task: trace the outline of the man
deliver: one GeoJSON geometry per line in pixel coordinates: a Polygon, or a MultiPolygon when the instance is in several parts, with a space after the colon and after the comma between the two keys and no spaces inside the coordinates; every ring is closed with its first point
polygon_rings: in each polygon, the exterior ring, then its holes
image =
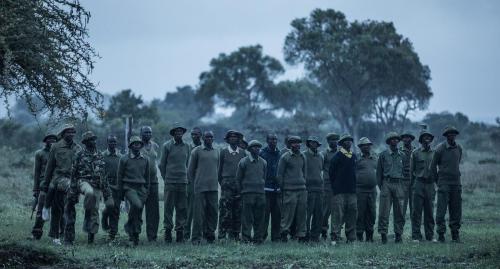
{"type": "Polygon", "coordinates": [[[121,157],[119,162],[117,176],[118,188],[120,196],[120,201],[124,201],[125,199],[129,202],[130,206],[128,214],[128,219],[125,225],[125,232],[129,235],[129,239],[136,247],[139,243],[139,234],[141,233],[142,219],[142,213],[148,196],[148,192],[150,189],[150,170],[149,158],[144,156],[141,152],[142,147],[144,146],[142,139],[136,136],[131,136],[129,144],[129,153],[121,157]]]}
{"type": "Polygon", "coordinates": [[[221,195],[219,203],[219,226],[218,239],[226,239],[227,234],[229,233],[229,239],[238,240],[241,227],[241,199],[240,194],[237,190],[237,184],[235,178],[239,161],[246,156],[245,150],[238,147],[243,136],[239,131],[229,130],[225,136],[225,140],[228,146],[220,151],[219,169],[218,173],[221,190],[221,195]]]}
{"type": "Polygon", "coordinates": [[[203,145],[195,148],[191,153],[188,169],[188,179],[194,187],[194,206],[192,236],[192,244],[200,244],[202,236],[206,239],[209,244],[215,242],[215,231],[217,227],[218,209],[218,174],[219,152],[213,148],[213,142],[214,136],[212,131],[205,131],[203,135],[203,145]]]}
{"type": "Polygon", "coordinates": [[[361,155],[356,164],[356,182],[357,204],[358,215],[357,217],[356,228],[357,240],[362,242],[365,237],[366,242],[373,242],[373,235],[376,216],[376,204],[377,192],[376,188],[377,184],[376,178],[377,158],[371,151],[372,143],[368,138],[364,137],[359,140],[358,146],[361,152],[361,155]]]}
{"type": "Polygon", "coordinates": [[[411,175],[410,170],[410,163],[411,155],[414,149],[415,149],[412,144],[415,138],[415,136],[408,132],[404,132],[400,135],[402,143],[404,144],[400,147],[400,151],[403,155],[403,177],[404,175],[403,182],[404,197],[403,212],[403,217],[406,222],[406,215],[407,209],[409,206],[409,214],[411,219],[412,205],[412,194],[410,180],[411,175]]]}
{"type": "Polygon", "coordinates": [[[430,165],[435,151],[430,146],[434,137],[433,135],[424,128],[421,132],[418,140],[421,145],[420,148],[416,149],[412,152],[410,167],[411,183],[413,190],[413,197],[412,226],[412,238],[414,242],[418,242],[422,240],[421,228],[422,210],[424,214],[424,225],[425,237],[427,241],[433,241],[435,221],[434,220],[434,211],[433,209],[435,197],[435,182],[430,173],[430,165]]]}
{"type": "Polygon", "coordinates": [[[152,140],[152,128],[149,126],[143,126],[140,131],[142,141],[144,145],[141,150],[141,152],[145,157],[149,158],[150,172],[151,179],[150,180],[150,186],[151,188],[148,192],[148,196],[145,205],[146,228],[146,232],[149,243],[150,242],[156,241],[157,237],[159,222],[159,196],[157,170],[157,162],[159,149],[159,145],[152,140]]]}
{"type": "Polygon", "coordinates": [[[168,243],[172,242],[173,214],[174,208],[176,213],[175,220],[176,241],[180,243],[184,241],[187,212],[187,169],[190,153],[190,146],[183,142],[182,138],[187,129],[176,123],[169,133],[173,138],[163,144],[161,152],[161,160],[159,166],[160,173],[165,182],[164,197],[164,223],[165,235],[164,240],[168,243]]]}
{"type": "MultiPolygon", "coordinates": [[[[185,236],[185,240],[189,240],[191,236],[191,232],[193,216],[193,212],[194,208],[193,209],[194,201],[194,191],[193,187],[192,182],[188,181],[187,188],[187,218],[185,236]]],[[[191,136],[192,142],[190,145],[190,153],[196,147],[201,145],[202,144],[201,140],[202,134],[201,129],[198,127],[194,127],[191,131],[191,136]]]]}
{"type": "MultiPolygon", "coordinates": [[[[324,191],[323,201],[324,201],[323,207],[322,226],[322,238],[326,240],[329,227],[329,222],[333,223],[330,219],[331,214],[332,202],[332,192],[331,183],[329,177],[329,172],[331,160],[337,151],[338,143],[340,136],[335,133],[329,133],[326,137],[328,148],[324,151],[322,153],[324,161],[323,165],[324,191]]],[[[333,229],[332,228],[330,236],[332,236],[333,229]]]]}
{"type": "Polygon", "coordinates": [[[117,145],[117,137],[113,135],[109,135],[107,138],[107,149],[102,153],[103,157],[105,174],[105,178],[109,187],[111,192],[111,196],[113,200],[113,207],[105,208],[102,212],[102,224],[103,230],[108,230],[108,235],[110,240],[114,240],[118,232],[118,228],[120,212],[120,196],[118,188],[117,179],[117,174],[119,161],[122,156],[116,149],[117,145]]]}
{"type": "Polygon", "coordinates": [[[437,145],[431,164],[431,171],[433,179],[437,180],[438,190],[437,200],[436,219],[438,238],[439,242],[445,242],[446,225],[445,220],[446,211],[449,210],[449,225],[453,242],[460,242],[459,232],[461,224],[462,210],[462,189],[460,175],[460,164],[462,157],[462,147],[456,141],[456,136],[460,133],[455,127],[446,127],[443,133],[447,140],[437,145]]]}
{"type": "Polygon", "coordinates": [[[263,243],[263,230],[266,200],[264,190],[267,166],[266,161],[258,155],[262,146],[262,145],[259,141],[253,140],[249,142],[248,149],[249,155],[245,157],[239,162],[236,175],[236,179],[241,196],[242,202],[242,241],[246,243],[252,242],[258,244],[263,243]],[[252,228],[254,233],[252,238],[252,228]]]}
{"type": "Polygon", "coordinates": [[[305,242],[306,230],[306,210],[307,206],[306,173],[306,162],[305,157],[300,151],[301,138],[297,136],[292,136],[287,140],[290,144],[290,150],[284,153],[281,157],[278,164],[278,171],[277,175],[279,184],[282,191],[282,199],[281,230],[281,241],[286,242],[290,233],[290,227],[295,220],[296,225],[296,235],[299,239],[300,242],[305,242]]]}
{"type": "Polygon", "coordinates": [[[244,151],[246,151],[249,145],[249,144],[242,135],[242,136],[239,143],[238,142],[238,147],[242,149],[244,151]]]}
{"type": "Polygon", "coordinates": [[[306,141],[307,150],[303,151],[306,161],[306,178],[307,200],[306,239],[315,242],[319,242],[322,227],[323,201],[323,189],[324,185],[322,172],[323,170],[323,157],[318,150],[321,145],[316,136],[310,136],[306,141]]]}
{"type": "Polygon", "coordinates": [[[339,240],[339,236],[343,225],[345,224],[345,233],[348,243],[354,242],[356,238],[357,200],[356,193],[356,175],[355,171],[356,167],[356,156],[351,150],[353,139],[350,135],[342,135],[338,142],[340,149],[333,157],[330,164],[330,176],[329,176],[332,188],[333,200],[332,210],[333,230],[332,245],[336,245],[339,240]]]}
{"type": "Polygon", "coordinates": [[[277,178],[277,174],[278,162],[280,157],[280,153],[277,147],[277,136],[274,134],[268,134],[266,139],[267,145],[260,153],[260,156],[267,162],[267,166],[265,185],[266,206],[265,209],[265,218],[263,228],[263,241],[267,238],[268,233],[269,221],[271,221],[271,241],[276,242],[280,240],[281,204],[281,192],[277,178]]]}
{"type": "Polygon", "coordinates": [[[65,202],[65,209],[64,213],[65,221],[65,227],[64,242],[68,245],[72,245],[75,237],[75,230],[76,214],[75,205],[78,201],[79,193],[84,194],[84,200],[83,204],[84,210],[84,216],[83,229],[88,235],[88,244],[93,244],[95,235],[98,231],[99,225],[99,202],[103,196],[106,203],[106,208],[113,208],[113,198],[111,197],[109,187],[105,178],[105,165],[101,153],[97,150],[96,143],[97,137],[91,131],[87,131],[82,136],[81,143],[86,147],[76,154],[72,167],[70,189],[65,202]]]}
{"type": "Polygon", "coordinates": [[[284,141],[284,145],[285,145],[280,151],[280,156],[282,156],[282,155],[290,150],[290,144],[288,140],[290,136],[288,134],[286,137],[285,135],[284,141]]]}
{"type": "Polygon", "coordinates": [[[399,151],[397,146],[400,141],[400,136],[394,132],[390,132],[385,139],[390,148],[380,153],[378,161],[376,174],[377,176],[377,184],[380,190],[378,231],[381,235],[381,240],[383,244],[387,244],[387,238],[389,218],[391,207],[393,207],[393,221],[396,243],[401,243],[404,223],[403,212],[404,199],[403,168],[403,154],[399,151]]]}
{"type": "Polygon", "coordinates": [[[64,221],[63,217],[64,209],[64,201],[70,188],[70,179],[73,161],[77,152],[82,148],[73,141],[76,132],[74,126],[70,124],[65,124],[58,135],[59,141],[52,146],[50,150],[46,168],[44,178],[40,186],[41,191],[47,194],[46,197],[43,211],[48,212],[50,207],[50,227],[49,237],[53,238],[53,242],[57,245],[61,245],[60,237],[64,232],[64,221]]]}
{"type": "Polygon", "coordinates": [[[42,213],[46,196],[45,192],[40,192],[40,185],[44,178],[44,174],[50,150],[52,144],[57,141],[57,136],[54,134],[47,134],[43,139],[44,147],[40,149],[35,152],[34,174],[33,197],[37,203],[35,221],[34,225],[32,229],[32,233],[33,239],[38,240],[40,239],[43,233],[43,229],[44,221],[42,217],[42,213]]]}

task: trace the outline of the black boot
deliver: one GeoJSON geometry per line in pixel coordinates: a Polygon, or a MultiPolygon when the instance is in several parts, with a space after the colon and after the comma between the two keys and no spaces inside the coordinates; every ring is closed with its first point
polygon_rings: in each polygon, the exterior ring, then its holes
{"type": "Polygon", "coordinates": [[[363,233],[357,233],[357,240],[361,242],[363,241],[363,233]]]}
{"type": "Polygon", "coordinates": [[[287,233],[281,233],[280,238],[281,236],[281,242],[287,243],[286,242],[288,241],[288,237],[287,233]]]}
{"type": "Polygon", "coordinates": [[[132,242],[134,246],[138,246],[139,244],[139,235],[140,234],[137,233],[133,234],[133,235],[131,239],[132,239],[132,242]]]}
{"type": "Polygon", "coordinates": [[[373,232],[366,232],[366,242],[373,242],[373,232]]]}
{"type": "Polygon", "coordinates": [[[381,234],[381,238],[382,244],[386,244],[387,242],[387,235],[385,234],[381,234]]]}
{"type": "Polygon", "coordinates": [[[172,236],[170,231],[166,231],[164,237],[164,241],[167,243],[172,243],[172,236]]]}
{"type": "Polygon", "coordinates": [[[184,232],[182,231],[177,231],[176,234],[176,241],[177,243],[181,243],[184,242],[184,232]]]}
{"type": "Polygon", "coordinates": [[[456,243],[460,243],[461,242],[460,240],[459,233],[457,230],[456,232],[452,232],[452,242],[456,243]]]}
{"type": "Polygon", "coordinates": [[[327,238],[327,231],[322,231],[321,234],[321,238],[324,240],[328,239],[327,238]]]}
{"type": "Polygon", "coordinates": [[[401,234],[395,234],[395,243],[402,243],[402,238],[401,234]]]}
{"type": "Polygon", "coordinates": [[[88,244],[93,244],[94,242],[95,234],[92,233],[88,233],[88,244]]]}
{"type": "Polygon", "coordinates": [[[446,242],[445,241],[445,238],[444,233],[440,233],[438,236],[438,241],[442,243],[446,242]]]}

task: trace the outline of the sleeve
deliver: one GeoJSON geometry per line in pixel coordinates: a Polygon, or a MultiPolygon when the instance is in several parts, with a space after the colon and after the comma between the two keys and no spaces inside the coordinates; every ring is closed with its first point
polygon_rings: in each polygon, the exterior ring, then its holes
{"type": "Polygon", "coordinates": [[[263,161],[264,165],[263,166],[263,171],[264,179],[263,177],[264,181],[265,181],[267,177],[267,163],[264,159],[263,161]]]}
{"type": "Polygon", "coordinates": [[[286,154],[285,154],[281,156],[278,162],[278,166],[277,177],[279,187],[283,190],[284,182],[284,174],[286,166],[286,154]]]}
{"type": "Polygon", "coordinates": [[[433,156],[430,166],[430,171],[432,179],[432,181],[437,182],[438,178],[438,171],[437,167],[440,161],[441,156],[441,152],[440,147],[438,147],[433,156]]]}
{"type": "Polygon", "coordinates": [[[410,157],[410,186],[413,186],[415,181],[415,176],[416,158],[416,151],[413,151],[410,157]]]}
{"type": "Polygon", "coordinates": [[[376,173],[377,185],[380,187],[378,188],[382,188],[383,182],[383,162],[384,156],[385,155],[381,154],[378,159],[377,164],[376,173]]]}
{"type": "Polygon", "coordinates": [[[302,169],[304,177],[305,180],[307,177],[307,159],[303,153],[301,154],[303,161],[303,165],[302,169]]]}
{"type": "Polygon", "coordinates": [[[146,163],[146,167],[145,171],[144,176],[146,180],[146,187],[148,191],[149,192],[151,184],[151,174],[150,163],[148,162],[152,161],[149,159],[151,158],[145,157],[146,163]]]}
{"type": "Polygon", "coordinates": [[[244,177],[245,173],[245,169],[246,169],[244,160],[246,159],[244,158],[239,161],[238,166],[236,172],[236,178],[237,188],[237,192],[241,192],[242,186],[242,181],[244,177]]]}
{"type": "Polygon", "coordinates": [[[338,154],[335,154],[332,158],[329,165],[329,179],[332,185],[332,186],[336,179],[336,169],[335,169],[337,164],[338,154]]]}
{"type": "Polygon", "coordinates": [[[219,151],[218,174],[218,181],[220,185],[222,182],[222,175],[223,171],[224,157],[223,159],[224,154],[220,154],[224,151],[222,150],[219,151]]]}
{"type": "Polygon", "coordinates": [[[41,169],[41,157],[39,153],[38,152],[35,154],[34,171],[34,178],[33,192],[37,192],[40,191],[40,185],[41,169]]]}
{"type": "Polygon", "coordinates": [[[47,163],[45,172],[44,179],[40,187],[41,190],[45,192],[47,192],[51,179],[52,181],[53,174],[55,167],[56,164],[55,159],[55,151],[54,147],[52,147],[49,153],[49,155],[47,163]]]}
{"type": "Polygon", "coordinates": [[[160,171],[161,177],[165,180],[166,173],[166,169],[168,154],[167,143],[164,143],[161,149],[161,156],[160,161],[158,165],[158,167],[160,171]]]}
{"type": "Polygon", "coordinates": [[[198,159],[197,148],[196,148],[192,150],[191,155],[189,162],[188,169],[188,180],[191,184],[192,183],[194,182],[197,166],[198,159]]]}
{"type": "Polygon", "coordinates": [[[123,180],[125,168],[125,161],[123,156],[122,159],[121,157],[118,164],[117,175],[117,179],[118,191],[120,199],[121,200],[123,200],[123,195],[124,197],[123,190],[123,180]]]}

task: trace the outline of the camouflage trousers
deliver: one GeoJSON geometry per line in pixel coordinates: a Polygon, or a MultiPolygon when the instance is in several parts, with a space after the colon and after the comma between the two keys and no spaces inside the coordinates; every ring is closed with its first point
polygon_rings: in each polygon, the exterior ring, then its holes
{"type": "Polygon", "coordinates": [[[451,185],[443,184],[438,186],[437,201],[436,216],[437,234],[444,234],[446,231],[446,227],[445,216],[448,209],[449,212],[449,227],[452,234],[458,234],[461,226],[462,210],[462,189],[461,185],[451,185]]]}
{"type": "MultiPolygon", "coordinates": [[[[99,225],[99,203],[101,199],[102,195],[102,191],[99,189],[94,187],[86,181],[80,181],[78,186],[79,192],[84,195],[83,207],[84,209],[84,214],[83,231],[87,233],[94,234],[98,233],[99,225]]],[[[67,242],[73,242],[75,237],[75,231],[76,213],[75,204],[73,200],[67,197],[65,201],[65,208],[64,215],[65,221],[64,240],[67,242]]]]}
{"type": "Polygon", "coordinates": [[[254,242],[259,243],[263,241],[263,227],[265,218],[265,214],[266,198],[264,193],[246,193],[242,195],[242,240],[245,242],[254,242]],[[252,235],[252,229],[253,231],[253,238],[252,235]]]}
{"type": "Polygon", "coordinates": [[[381,234],[388,234],[388,229],[389,219],[391,208],[391,206],[393,211],[394,227],[394,233],[402,235],[404,223],[403,212],[402,208],[404,203],[404,186],[401,180],[395,180],[391,181],[385,180],[381,188],[379,200],[379,209],[378,232],[381,234]]]}
{"type": "Polygon", "coordinates": [[[229,238],[237,240],[239,236],[241,229],[241,197],[239,193],[233,186],[229,187],[223,183],[221,187],[221,194],[219,202],[219,225],[218,238],[221,239],[226,238],[227,234],[229,234],[229,238]]]}
{"type": "Polygon", "coordinates": [[[422,240],[421,228],[422,216],[422,211],[424,215],[424,224],[425,238],[429,241],[433,239],[435,223],[433,213],[434,215],[434,203],[436,191],[435,190],[435,183],[428,180],[422,179],[418,179],[414,182],[413,191],[413,201],[412,224],[412,239],[417,240],[422,240]]]}
{"type": "Polygon", "coordinates": [[[357,209],[357,197],[355,193],[344,193],[342,194],[334,194],[333,197],[332,215],[333,229],[333,235],[332,240],[336,241],[340,239],[340,235],[342,227],[345,223],[345,234],[348,241],[356,241],[356,231],[357,209]]]}

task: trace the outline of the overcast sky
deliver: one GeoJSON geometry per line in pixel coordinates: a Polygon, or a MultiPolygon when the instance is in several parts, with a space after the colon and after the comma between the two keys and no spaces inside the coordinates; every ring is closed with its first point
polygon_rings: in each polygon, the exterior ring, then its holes
{"type": "MultiPolygon", "coordinates": [[[[282,48],[285,36],[291,30],[290,23],[294,18],[307,17],[314,8],[331,8],[344,12],[349,20],[381,20],[394,22],[397,31],[412,41],[422,63],[430,66],[432,77],[431,86],[434,93],[428,111],[437,112],[446,110],[452,112],[461,111],[474,120],[493,122],[495,117],[500,116],[500,67],[500,1],[492,0],[438,0],[401,1],[397,0],[316,0],[219,0],[175,1],[153,0],[143,1],[121,0],[90,0],[81,2],[92,14],[89,29],[91,42],[102,58],[97,61],[92,77],[98,83],[100,92],[112,94],[128,87],[146,99],[163,98],[167,91],[173,91],[177,86],[198,84],[198,74],[208,69],[209,61],[222,52],[229,53],[242,46],[261,44],[265,53],[277,58],[283,62],[282,48]]],[[[286,65],[287,72],[282,79],[294,79],[303,75],[302,69],[286,65]]],[[[418,118],[423,114],[412,116],[418,118]]]]}

